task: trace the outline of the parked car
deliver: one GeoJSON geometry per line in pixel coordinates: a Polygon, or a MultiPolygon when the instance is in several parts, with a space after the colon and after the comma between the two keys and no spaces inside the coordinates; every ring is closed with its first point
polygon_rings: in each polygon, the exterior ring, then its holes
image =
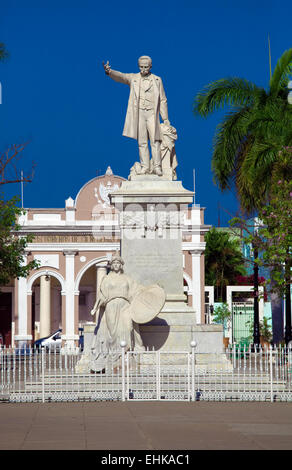
{"type": "Polygon", "coordinates": [[[48,351],[59,351],[61,348],[62,341],[61,340],[61,329],[59,329],[49,336],[36,340],[33,344],[33,348],[38,349],[44,348],[48,351]]]}
{"type": "MultiPolygon", "coordinates": [[[[48,351],[49,350],[58,350],[58,352],[61,348],[62,341],[61,340],[61,335],[62,329],[59,329],[52,334],[52,335],[36,340],[33,344],[33,348],[35,349],[39,349],[43,347],[48,351]]],[[[84,338],[83,333],[84,329],[83,328],[79,328],[79,342],[78,344],[81,351],[83,351],[84,345],[84,338]]]]}

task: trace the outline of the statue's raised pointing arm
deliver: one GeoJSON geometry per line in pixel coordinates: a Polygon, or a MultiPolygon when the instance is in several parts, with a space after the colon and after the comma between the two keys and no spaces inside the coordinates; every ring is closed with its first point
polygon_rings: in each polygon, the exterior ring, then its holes
{"type": "Polygon", "coordinates": [[[141,56],[138,61],[140,73],[123,73],[111,69],[109,62],[103,63],[105,73],[114,81],[126,84],[130,86],[130,93],[123,135],[138,140],[139,153],[141,168],[140,174],[153,173],[162,177],[161,158],[161,141],[160,116],[164,123],[169,126],[167,101],[163,85],[161,78],[151,73],[152,61],[150,57],[146,56],[141,56]],[[150,140],[152,155],[152,165],[150,165],[150,156],[148,144],[148,140],[150,140]]]}

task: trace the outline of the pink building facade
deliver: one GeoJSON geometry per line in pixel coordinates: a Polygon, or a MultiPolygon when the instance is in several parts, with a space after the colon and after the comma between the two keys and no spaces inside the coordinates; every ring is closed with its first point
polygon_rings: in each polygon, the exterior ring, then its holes
{"type": "MultiPolygon", "coordinates": [[[[6,345],[32,344],[36,339],[46,336],[61,328],[63,344],[71,347],[78,344],[79,328],[94,320],[90,313],[94,303],[101,278],[106,273],[108,261],[116,250],[120,250],[120,238],[119,215],[110,202],[110,194],[119,188],[124,178],[113,174],[109,166],[105,175],[96,177],[85,184],[74,199],[70,197],[66,200],[64,208],[29,208],[20,220],[22,234],[34,233],[34,240],[27,248],[25,263],[35,258],[39,263],[39,268],[31,272],[28,277],[14,280],[2,289],[4,295],[0,301],[0,332],[6,345]]],[[[205,246],[204,237],[209,228],[204,223],[204,209],[197,205],[191,205],[184,213],[184,228],[182,234],[182,259],[185,295],[187,304],[194,307],[197,325],[205,322],[204,307],[205,303],[204,284],[204,254],[205,246]]]]}

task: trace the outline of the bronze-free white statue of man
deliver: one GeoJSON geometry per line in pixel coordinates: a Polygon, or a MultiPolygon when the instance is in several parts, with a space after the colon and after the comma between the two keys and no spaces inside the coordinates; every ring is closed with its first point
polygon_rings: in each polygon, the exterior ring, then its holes
{"type": "Polygon", "coordinates": [[[141,56],[138,60],[138,65],[141,73],[122,73],[111,69],[109,62],[103,64],[105,72],[109,77],[118,82],[126,84],[130,86],[130,93],[127,112],[124,126],[123,135],[138,140],[139,153],[141,168],[140,174],[146,174],[152,172],[158,176],[162,176],[161,161],[161,152],[160,148],[162,139],[161,134],[159,115],[165,124],[169,126],[168,115],[167,101],[161,78],[151,73],[152,63],[152,59],[148,56],[141,56]],[[150,157],[148,144],[148,140],[150,140],[152,155],[152,164],[150,167],[150,157]]]}

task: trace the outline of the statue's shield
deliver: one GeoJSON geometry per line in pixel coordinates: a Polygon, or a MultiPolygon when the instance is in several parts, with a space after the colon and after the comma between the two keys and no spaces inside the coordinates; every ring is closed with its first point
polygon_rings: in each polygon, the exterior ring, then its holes
{"type": "Polygon", "coordinates": [[[152,285],[142,288],[137,294],[134,298],[129,308],[131,317],[133,321],[139,324],[147,323],[157,316],[161,310],[165,302],[165,294],[164,289],[157,285],[152,285]]]}

